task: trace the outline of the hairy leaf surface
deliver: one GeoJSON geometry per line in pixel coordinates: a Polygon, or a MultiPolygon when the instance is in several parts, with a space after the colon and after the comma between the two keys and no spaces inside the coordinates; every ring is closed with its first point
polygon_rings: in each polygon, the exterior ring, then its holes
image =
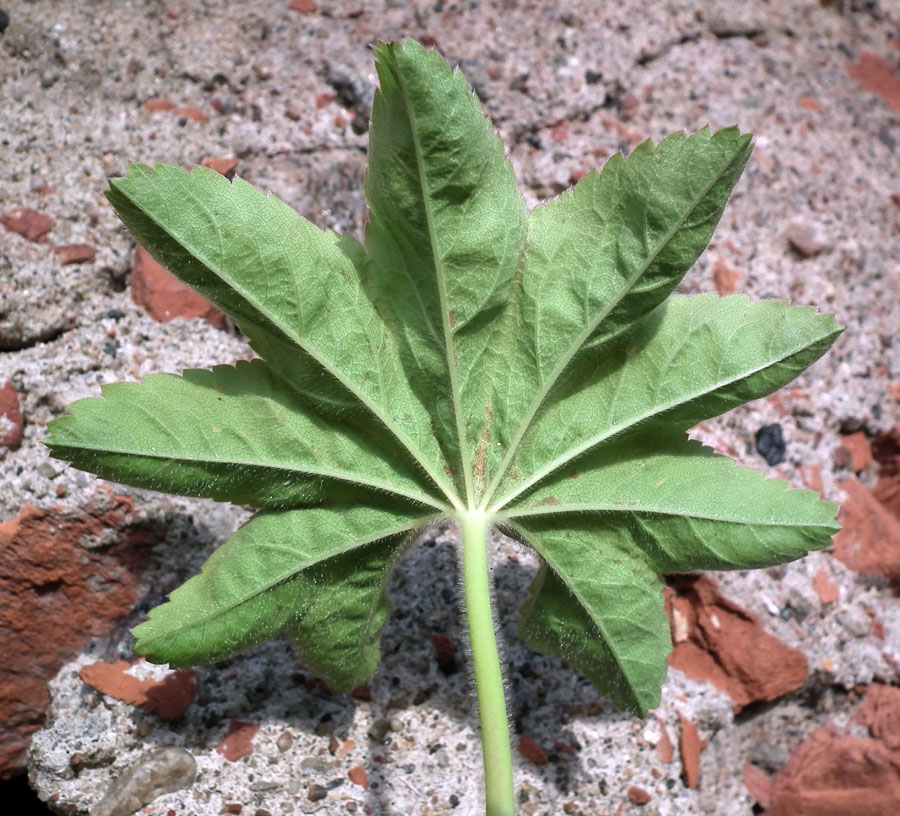
{"type": "Polygon", "coordinates": [[[750,153],[750,138],[733,128],[649,142],[586,176],[574,190],[527,212],[499,139],[461,73],[416,43],[407,41],[377,48],[380,88],[375,98],[365,190],[370,210],[364,244],[320,230],[276,198],[202,168],[133,165],[107,194],[124,222],[155,258],[233,317],[262,360],[105,387],[102,398],[81,401],[51,427],[53,455],[126,484],[251,505],[260,511],[136,630],[139,653],[180,666],[221,659],[279,632],[291,637],[303,662],[337,691],[352,688],[376,670],[380,630],[390,611],[385,582],[416,531],[441,518],[456,521],[464,532],[464,574],[489,588],[484,551],[493,524],[536,552],[541,564],[521,613],[521,634],[533,648],[567,660],[619,705],[641,715],[658,703],[670,644],[662,593],[664,573],[704,569],[740,569],[782,563],[827,545],[836,529],[834,505],[743,468],[687,439],[692,425],[783,387],[826,351],[841,329],[809,307],[710,295],[668,297],[708,242],[750,153]]]}
{"type": "Polygon", "coordinates": [[[255,516],[210,557],[201,573],[172,594],[168,603],[152,611],[148,621],[135,628],[136,652],[178,667],[224,659],[287,628],[295,637],[300,657],[336,690],[347,691],[365,681],[377,667],[380,631],[389,610],[383,587],[395,560],[400,556],[411,532],[432,522],[436,516],[385,502],[383,506],[337,506],[275,512],[255,516]]]}
{"type": "Polygon", "coordinates": [[[168,374],[150,375],[143,384],[121,383],[104,387],[104,399],[85,399],[71,406],[72,416],[56,420],[48,443],[57,457],[70,459],[77,466],[133,485],[185,495],[197,495],[261,507],[282,507],[350,496],[370,490],[389,492],[428,504],[444,506],[412,462],[392,454],[379,428],[356,428],[351,420],[317,413],[290,392],[262,359],[213,369],[186,371],[182,377],[168,374]]]}

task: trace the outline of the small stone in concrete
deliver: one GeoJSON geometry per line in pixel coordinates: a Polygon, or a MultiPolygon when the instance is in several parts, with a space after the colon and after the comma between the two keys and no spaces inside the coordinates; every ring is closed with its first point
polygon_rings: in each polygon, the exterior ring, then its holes
{"type": "Polygon", "coordinates": [[[792,249],[803,258],[810,258],[829,248],[829,242],[817,225],[803,221],[795,220],[790,223],[785,231],[785,235],[792,249]]]}
{"type": "Polygon", "coordinates": [[[390,722],[386,719],[376,719],[369,729],[368,732],[369,737],[375,742],[380,742],[384,740],[390,728],[390,722]]]}
{"type": "Polygon", "coordinates": [[[307,798],[312,802],[320,801],[326,797],[328,793],[328,789],[319,784],[315,784],[309,787],[307,794],[307,798]]]}
{"type": "Polygon", "coordinates": [[[645,789],[635,786],[633,786],[628,789],[627,795],[629,800],[635,804],[642,805],[649,803],[652,797],[645,789]]]}
{"type": "Polygon", "coordinates": [[[197,771],[196,761],[190,752],[180,747],[168,746],[146,752],[114,782],[105,796],[91,811],[91,816],[128,816],[148,804],[161,795],[184,789],[192,785],[197,771]]]}

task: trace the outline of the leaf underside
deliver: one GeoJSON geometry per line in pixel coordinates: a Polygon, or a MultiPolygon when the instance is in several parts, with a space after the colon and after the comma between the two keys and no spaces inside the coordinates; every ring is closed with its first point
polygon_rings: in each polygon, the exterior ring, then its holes
{"type": "Polygon", "coordinates": [[[373,108],[366,187],[369,215],[364,244],[316,228],[277,198],[203,168],[131,165],[127,178],[112,181],[108,197],[126,226],[156,259],[234,319],[261,360],[104,387],[102,398],[83,399],[50,425],[52,454],[109,479],[152,489],[250,505],[258,512],[136,631],[138,653],[179,667],[222,659],[280,632],[289,633],[303,662],[337,691],[364,682],[377,667],[380,630],[390,611],[385,583],[414,533],[436,520],[480,508],[542,561],[522,610],[519,632],[534,649],[567,659],[619,705],[640,715],[658,704],[670,646],[660,575],[691,570],[751,568],[788,561],[830,544],[836,507],[743,468],[686,439],[691,426],[783,387],[823,354],[841,331],[832,318],[779,302],[752,303],[744,296],[669,296],[706,246],[750,154],[750,139],[734,128],[644,143],[626,159],[616,156],[559,198],[527,212],[500,141],[462,74],[412,41],[377,48],[379,85],[373,108]]]}

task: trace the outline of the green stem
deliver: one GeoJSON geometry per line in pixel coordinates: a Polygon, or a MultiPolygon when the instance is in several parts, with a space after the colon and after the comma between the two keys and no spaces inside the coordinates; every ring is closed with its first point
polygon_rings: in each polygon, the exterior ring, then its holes
{"type": "Polygon", "coordinates": [[[469,510],[459,514],[462,537],[465,603],[481,726],[485,781],[486,816],[514,816],[515,809],[511,751],[503,679],[495,632],[491,595],[491,585],[487,545],[491,516],[482,511],[469,510]]]}

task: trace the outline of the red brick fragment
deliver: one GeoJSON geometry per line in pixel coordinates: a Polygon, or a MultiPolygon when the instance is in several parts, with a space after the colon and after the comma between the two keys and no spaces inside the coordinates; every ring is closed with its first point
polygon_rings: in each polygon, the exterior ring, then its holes
{"type": "Polygon", "coordinates": [[[821,466],[817,464],[799,466],[799,476],[808,488],[818,493],[822,496],[824,491],[824,487],[821,466]]]}
{"type": "Polygon", "coordinates": [[[873,496],[900,520],[900,423],[889,432],[880,434],[874,440],[872,446],[873,455],[879,466],[878,473],[878,482],[873,490],[873,496]]]}
{"type": "Polygon", "coordinates": [[[848,495],[848,500],[842,504],[838,519],[843,529],[834,537],[833,554],[850,569],[860,573],[886,577],[896,585],[900,585],[900,519],[891,514],[856,478],[841,482],[840,486],[848,495]]]}
{"type": "Polygon", "coordinates": [[[12,381],[7,380],[0,387],[0,447],[6,447],[12,449],[17,449],[21,443],[23,432],[23,419],[18,394],[12,381]]]}
{"type": "Polygon", "coordinates": [[[146,101],[143,106],[144,110],[149,113],[168,112],[175,109],[175,104],[170,99],[164,98],[154,98],[146,101]]]}
{"type": "Polygon", "coordinates": [[[758,804],[764,808],[769,808],[771,804],[772,792],[772,787],[770,779],[765,773],[747,760],[744,767],[743,780],[745,787],[750,795],[758,804]]]}
{"type": "Polygon", "coordinates": [[[289,7],[292,10],[307,14],[314,13],[317,9],[317,4],[312,0],[291,0],[289,7]]]}
{"type": "Polygon", "coordinates": [[[871,445],[866,434],[861,431],[842,437],[840,446],[835,456],[836,461],[851,469],[856,473],[860,473],[874,463],[871,445]]]}
{"type": "Polygon", "coordinates": [[[186,319],[202,318],[217,328],[222,328],[225,324],[224,315],[202,296],[185,285],[158,263],[152,257],[144,248],[138,245],[135,251],[131,280],[132,299],[149,313],[151,317],[160,322],[166,322],[179,317],[186,319]]]}
{"type": "Polygon", "coordinates": [[[858,63],[847,67],[847,75],[856,81],[866,90],[877,94],[882,97],[892,110],[900,110],[900,75],[896,72],[894,64],[880,55],[872,52],[861,52],[858,63]]]}
{"type": "Polygon", "coordinates": [[[522,735],[519,742],[518,749],[521,756],[537,764],[546,764],[548,760],[547,754],[539,744],[531,737],[527,735],[522,735]]]}
{"type": "Polygon", "coordinates": [[[367,773],[363,765],[352,767],[348,772],[348,776],[352,784],[368,789],[369,785],[367,773]]]}
{"type": "Polygon", "coordinates": [[[236,158],[212,157],[203,158],[202,165],[216,171],[230,180],[234,177],[237,166],[240,160],[236,158]]]}
{"type": "Polygon", "coordinates": [[[798,98],[798,103],[800,106],[812,111],[817,112],[821,110],[821,104],[814,96],[803,96],[798,98]]]}
{"type": "Polygon", "coordinates": [[[200,109],[193,107],[184,107],[176,110],[174,114],[199,124],[207,124],[210,120],[208,115],[200,109]]]}
{"type": "Polygon", "coordinates": [[[854,715],[856,720],[867,727],[871,736],[883,742],[888,749],[895,753],[898,763],[900,763],[900,689],[880,684],[874,683],[869,686],[863,703],[854,715]]]}
{"type": "Polygon", "coordinates": [[[53,220],[48,216],[30,208],[17,207],[0,216],[0,221],[7,231],[18,234],[32,242],[42,243],[46,242],[46,235],[53,227],[53,220]]]}
{"type": "Polygon", "coordinates": [[[819,728],[794,751],[785,768],[773,778],[771,807],[766,810],[766,816],[872,816],[896,812],[900,796],[900,762],[881,741],[842,735],[834,725],[819,728]]]}
{"type": "Polygon", "coordinates": [[[718,584],[709,576],[680,576],[671,580],[673,587],[667,590],[667,608],[670,618],[674,647],[669,661],[671,666],[684,672],[693,679],[710,682],[733,698],[736,712],[753,702],[774,700],[802,686],[808,675],[808,664],[802,652],[792,648],[764,630],[755,616],[723,597],[718,591],[718,584]]]}
{"type": "Polygon", "coordinates": [[[99,662],[84,666],[78,673],[82,680],[102,693],[143,709],[165,720],[173,720],[180,717],[195,699],[198,687],[198,674],[192,670],[180,670],[172,672],[158,680],[151,679],[141,680],[128,672],[132,665],[124,660],[111,664],[99,662]]]}
{"type": "Polygon", "coordinates": [[[674,758],[674,747],[664,722],[660,717],[656,718],[660,728],[660,740],[657,746],[657,750],[661,761],[666,764],[670,764],[674,758]]]}
{"type": "Polygon", "coordinates": [[[23,772],[28,739],[41,726],[49,700],[46,683],[92,639],[109,634],[140,599],[140,573],[146,563],[154,533],[141,526],[143,517],[134,510],[133,501],[104,490],[94,501],[79,510],[39,509],[26,505],[19,517],[0,524],[0,681],[0,778],[23,772]]]}
{"type": "Polygon", "coordinates": [[[679,713],[679,719],[681,731],[679,742],[679,751],[681,759],[685,783],[688,788],[696,789],[699,782],[699,766],[701,749],[701,744],[697,727],[685,716],[679,713]]]}
{"type": "Polygon", "coordinates": [[[821,604],[825,605],[837,602],[840,597],[840,591],[838,586],[830,577],[826,568],[824,566],[819,568],[813,580],[813,587],[819,597],[821,604]]]}
{"type": "Polygon", "coordinates": [[[644,805],[650,802],[652,799],[651,795],[643,788],[636,786],[630,786],[627,792],[628,799],[633,803],[637,805],[644,805]]]}
{"type": "Polygon", "coordinates": [[[346,756],[355,749],[356,745],[355,741],[352,739],[347,739],[336,751],[335,755],[340,759],[346,756]]]}
{"type": "Polygon", "coordinates": [[[66,265],[78,263],[92,262],[95,258],[95,252],[92,246],[84,244],[73,244],[69,245],[54,246],[51,250],[59,256],[61,265],[66,265]]]}
{"type": "Polygon", "coordinates": [[[736,290],[741,278],[740,273],[724,260],[722,257],[716,259],[713,268],[712,277],[714,285],[718,294],[722,296],[733,294],[736,290]]]}
{"type": "Polygon", "coordinates": [[[259,725],[232,719],[229,724],[228,732],[216,748],[217,752],[224,756],[226,760],[234,762],[253,753],[254,747],[252,742],[259,729],[259,725]]]}

